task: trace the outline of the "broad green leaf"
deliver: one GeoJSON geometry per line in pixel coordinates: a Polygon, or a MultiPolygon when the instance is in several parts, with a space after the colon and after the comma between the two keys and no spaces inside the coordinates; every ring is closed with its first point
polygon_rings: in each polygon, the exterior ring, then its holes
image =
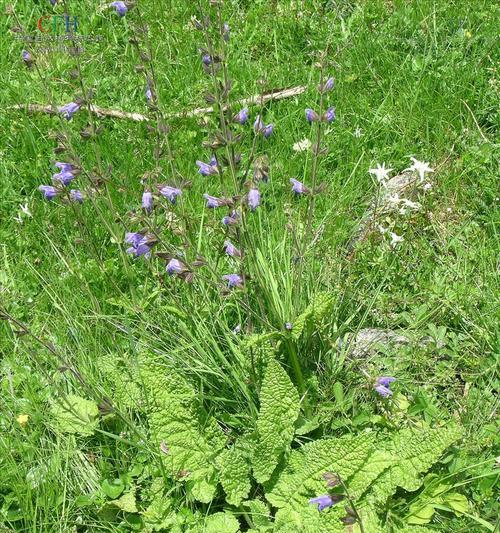
{"type": "Polygon", "coordinates": [[[50,410],[52,417],[52,422],[55,429],[65,433],[79,434],[85,436],[89,436],[93,434],[98,424],[98,407],[95,402],[78,396],[70,394],[63,399],[61,403],[53,404],[50,410]]]}
{"type": "Polygon", "coordinates": [[[251,487],[250,478],[250,464],[245,454],[234,445],[231,449],[224,450],[217,458],[217,463],[220,481],[226,494],[226,499],[229,504],[237,506],[240,505],[241,501],[248,496],[251,487]]]}
{"type": "Polygon", "coordinates": [[[195,391],[178,373],[145,357],[141,369],[141,375],[147,395],[147,411],[154,445],[158,450],[163,442],[168,452],[163,456],[167,469],[187,482],[186,487],[198,501],[209,503],[215,495],[217,483],[215,459],[225,446],[226,437],[214,419],[206,415],[199,404],[195,391]]]}
{"type": "Polygon", "coordinates": [[[255,450],[252,465],[255,479],[260,483],[267,481],[271,476],[283,453],[289,449],[294,433],[294,423],[298,416],[300,408],[299,397],[297,391],[286,372],[276,360],[271,360],[267,366],[260,394],[260,409],[257,424],[258,441],[255,450]]]}
{"type": "Polygon", "coordinates": [[[136,505],[135,491],[131,491],[124,494],[118,499],[110,501],[109,503],[117,507],[126,512],[133,513],[139,512],[136,505]]]}
{"type": "Polygon", "coordinates": [[[123,491],[125,487],[124,483],[121,479],[117,478],[118,479],[111,480],[105,479],[102,483],[101,487],[105,495],[112,499],[118,498],[123,491]]]}

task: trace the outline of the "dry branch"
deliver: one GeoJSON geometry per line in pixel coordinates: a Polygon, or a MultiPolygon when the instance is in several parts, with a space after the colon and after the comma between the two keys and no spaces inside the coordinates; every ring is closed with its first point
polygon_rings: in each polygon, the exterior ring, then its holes
{"type": "MultiPolygon", "coordinates": [[[[284,89],[275,89],[262,95],[258,95],[236,101],[233,105],[236,106],[255,105],[272,101],[276,101],[297,96],[305,92],[307,88],[305,85],[284,89]]],[[[90,108],[92,112],[101,118],[114,118],[131,120],[137,122],[150,121],[149,117],[139,113],[127,112],[120,110],[102,108],[91,104],[90,108]]],[[[17,104],[8,108],[24,110],[29,113],[37,113],[58,114],[57,107],[59,106],[38,104],[17,104]]],[[[214,111],[213,107],[205,107],[192,110],[168,114],[166,118],[188,118],[211,113],[214,111]]]]}

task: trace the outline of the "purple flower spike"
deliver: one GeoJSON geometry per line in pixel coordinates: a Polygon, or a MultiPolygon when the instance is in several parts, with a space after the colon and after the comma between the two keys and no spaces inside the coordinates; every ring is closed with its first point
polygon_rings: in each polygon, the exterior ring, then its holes
{"type": "Polygon", "coordinates": [[[149,84],[147,84],[145,94],[146,99],[149,103],[152,99],[152,92],[150,87],[149,84]]]}
{"type": "Polygon", "coordinates": [[[239,124],[243,125],[247,122],[249,117],[248,114],[248,108],[244,107],[246,108],[241,109],[238,113],[233,116],[233,121],[236,122],[241,123],[239,124]]]}
{"type": "Polygon", "coordinates": [[[42,185],[37,188],[44,194],[44,195],[47,200],[53,200],[59,193],[59,192],[55,187],[47,185],[42,185]]]}
{"type": "Polygon", "coordinates": [[[299,195],[301,194],[305,194],[309,192],[309,189],[301,182],[293,178],[289,180],[292,185],[292,190],[295,194],[299,195]]]}
{"type": "Polygon", "coordinates": [[[329,91],[333,89],[334,85],[334,79],[335,78],[331,77],[325,82],[324,87],[325,91],[329,91]]]}
{"type": "Polygon", "coordinates": [[[335,107],[330,107],[325,113],[323,116],[323,120],[329,123],[336,119],[335,107]]]}
{"type": "Polygon", "coordinates": [[[217,161],[213,156],[212,158],[208,164],[198,160],[197,159],[196,164],[199,168],[199,173],[204,176],[214,175],[219,173],[218,167],[217,165],[217,161]]]}
{"type": "Polygon", "coordinates": [[[315,122],[319,120],[319,116],[313,109],[307,108],[305,111],[306,118],[309,123],[315,122]]]}
{"type": "Polygon", "coordinates": [[[134,245],[132,246],[136,246],[143,240],[144,236],[140,233],[134,232],[127,232],[125,235],[125,242],[134,245]]]}
{"type": "Polygon", "coordinates": [[[226,205],[225,201],[222,199],[209,195],[206,193],[202,195],[206,200],[207,202],[206,207],[209,208],[215,208],[220,207],[226,205]]]}
{"type": "Polygon", "coordinates": [[[61,162],[55,162],[54,165],[57,168],[62,172],[72,172],[73,170],[73,165],[69,163],[61,162]]]}
{"type": "Polygon", "coordinates": [[[166,267],[166,270],[167,274],[171,276],[175,274],[181,274],[185,271],[185,267],[184,266],[178,259],[174,258],[172,258],[169,262],[166,267]]]}
{"type": "Polygon", "coordinates": [[[179,189],[174,187],[168,186],[164,186],[160,188],[160,193],[165,197],[174,205],[176,204],[178,196],[182,195],[182,190],[179,189]]]}
{"type": "Polygon", "coordinates": [[[269,138],[272,135],[274,126],[272,123],[264,127],[263,132],[263,134],[265,138],[269,138]]]}
{"type": "Polygon", "coordinates": [[[309,500],[309,504],[315,505],[316,503],[318,506],[318,511],[322,511],[326,508],[333,506],[335,503],[331,497],[331,496],[327,494],[328,495],[324,495],[313,498],[309,500]]]}
{"type": "Polygon", "coordinates": [[[225,250],[226,254],[232,257],[241,257],[241,251],[236,248],[228,239],[224,243],[225,250]]]}
{"type": "Polygon", "coordinates": [[[82,203],[84,199],[83,195],[81,191],[76,189],[74,189],[70,191],[70,200],[74,202],[82,203]]]}
{"type": "Polygon", "coordinates": [[[223,37],[224,41],[229,42],[230,38],[230,27],[228,23],[227,22],[223,24],[223,37]]]}
{"type": "Polygon", "coordinates": [[[71,102],[59,108],[58,107],[58,112],[62,114],[67,121],[71,120],[74,114],[80,109],[81,105],[81,104],[73,102],[71,102]]]}
{"type": "Polygon", "coordinates": [[[228,216],[223,217],[222,222],[224,225],[229,226],[238,224],[239,220],[239,213],[233,210],[231,215],[226,215],[228,216]]]}
{"type": "Polygon", "coordinates": [[[110,7],[114,7],[116,11],[117,14],[121,17],[125,16],[128,10],[128,8],[124,1],[115,1],[110,4],[110,7]]]}
{"type": "Polygon", "coordinates": [[[145,191],[142,196],[142,208],[146,210],[149,214],[152,211],[153,207],[153,196],[151,192],[147,191],[145,191]]]}
{"type": "Polygon", "coordinates": [[[227,281],[228,288],[239,288],[243,286],[243,279],[237,274],[231,274],[222,276],[223,280],[227,281]]]}
{"type": "Polygon", "coordinates": [[[146,237],[139,233],[126,233],[125,242],[133,245],[127,249],[126,252],[135,256],[135,257],[139,257],[143,255],[149,258],[150,252],[150,247],[147,243],[147,237],[146,237]]]}
{"type": "Polygon", "coordinates": [[[390,397],[394,393],[390,388],[390,384],[396,380],[396,378],[388,376],[381,376],[377,378],[376,383],[374,387],[375,391],[379,394],[384,398],[390,397]]]}
{"type": "Polygon", "coordinates": [[[61,171],[61,172],[54,174],[53,173],[52,179],[54,183],[58,182],[65,186],[69,185],[71,181],[75,178],[74,174],[70,171],[61,171]]]}
{"type": "Polygon", "coordinates": [[[259,190],[254,188],[255,189],[250,189],[249,193],[248,194],[248,204],[251,210],[254,211],[260,204],[260,194],[259,190]]]}

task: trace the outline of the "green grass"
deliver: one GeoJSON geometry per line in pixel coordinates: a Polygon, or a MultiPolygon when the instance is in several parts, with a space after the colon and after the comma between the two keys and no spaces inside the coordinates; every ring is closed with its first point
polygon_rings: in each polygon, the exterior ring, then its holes
{"type": "MultiPolygon", "coordinates": [[[[69,73],[79,65],[85,90],[93,88],[95,105],[147,114],[144,77],[133,69],[140,61],[129,40],[139,16],[132,8],[124,19],[88,0],[69,5],[69,12],[78,15],[82,35],[102,35],[101,43],[89,43],[80,58],[57,52],[37,57],[38,70],[25,68],[20,58],[23,44],[13,38],[14,16],[2,17],[0,149],[0,305],[30,330],[5,320],[0,322],[0,524],[10,531],[131,531],[141,515],[113,509],[102,492],[102,480],[120,478],[126,487],[137,487],[137,502],[147,501],[159,454],[148,442],[148,420],[126,393],[141,352],[154,353],[193,383],[205,408],[229,431],[242,432],[255,421],[261,376],[230,331],[238,324],[254,333],[281,331],[285,322],[293,322],[319,290],[332,293],[335,304],[327,320],[297,345],[317,429],[300,440],[372,430],[388,431],[406,423],[439,425],[455,418],[466,430],[460,446],[450,449],[432,471],[469,499],[468,516],[439,509],[430,523],[438,531],[488,531],[477,518],[496,524],[494,457],[498,454],[497,426],[498,288],[497,276],[498,172],[498,7],[487,1],[396,2],[264,1],[226,1],[222,10],[232,29],[228,60],[234,99],[259,93],[261,78],[269,89],[308,84],[305,95],[266,105],[264,121],[275,123],[275,135],[258,147],[270,157],[270,183],[261,187],[262,205],[248,220],[250,276],[245,296],[220,294],[220,276],[235,269],[221,253],[220,211],[205,210],[202,193],[221,194],[218,177],[200,178],[194,160],[209,160],[209,151],[201,146],[216,120],[178,119],[168,122],[176,169],[193,184],[178,207],[187,233],[165,230],[162,238],[178,249],[188,240],[188,256],[202,255],[211,266],[190,285],[164,276],[162,260],[133,261],[124,254],[123,233],[141,228],[137,218],[144,173],[160,167],[159,182],[170,180],[168,157],[154,158],[155,138],[142,123],[109,119],[96,120],[104,129],[95,141],[83,141],[78,132],[89,123],[82,109],[69,124],[58,117],[7,109],[18,103],[67,103],[82,89],[69,73]],[[367,170],[384,161],[398,172],[409,166],[409,155],[431,163],[433,188],[421,201],[424,209],[413,217],[396,216],[387,222],[406,240],[394,250],[375,235],[360,246],[349,260],[345,247],[377,189],[367,170]],[[294,264],[294,239],[302,239],[307,199],[290,195],[289,177],[308,180],[312,155],[293,151],[293,143],[312,136],[303,108],[317,106],[317,55],[328,46],[329,72],[335,76],[337,86],[328,96],[337,110],[337,120],[326,128],[327,156],[321,160],[317,181],[327,183],[327,191],[317,197],[313,227],[321,236],[307,254],[302,268],[294,264]],[[106,192],[74,208],[42,199],[37,186],[50,183],[53,161],[65,158],[54,154],[60,132],[68,135],[87,172],[107,174],[106,192]],[[48,406],[68,393],[101,400],[111,397],[124,417],[104,414],[98,429],[91,437],[55,431],[48,406]],[[345,358],[335,349],[338,338],[366,327],[408,330],[434,339],[428,345],[388,349],[360,362],[345,358]],[[397,389],[404,399],[404,414],[388,410],[375,399],[365,376],[397,375],[397,389]],[[120,360],[122,385],[106,370],[109,360],[120,360]],[[33,215],[14,220],[25,203],[33,215]],[[25,425],[16,420],[22,413],[30,417],[25,425]]],[[[141,15],[148,25],[160,108],[169,113],[205,106],[203,95],[210,83],[201,70],[199,51],[203,37],[189,25],[192,14],[199,16],[195,1],[139,2],[141,15]]],[[[53,12],[49,2],[13,2],[20,23],[34,35],[38,17],[53,12]]],[[[399,492],[392,499],[386,515],[403,517],[420,493],[399,492]]],[[[171,479],[170,493],[186,514],[198,508],[171,479]]],[[[251,137],[243,141],[243,158],[249,154],[251,137]]],[[[168,223],[163,212],[154,216],[157,224],[168,223]]],[[[287,347],[281,347],[280,358],[287,361],[287,347]]],[[[86,188],[84,175],[77,182],[86,188]]]]}

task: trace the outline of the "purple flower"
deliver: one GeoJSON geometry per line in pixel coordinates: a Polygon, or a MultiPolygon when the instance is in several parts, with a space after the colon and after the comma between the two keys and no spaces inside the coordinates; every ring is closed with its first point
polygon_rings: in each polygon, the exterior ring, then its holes
{"type": "Polygon", "coordinates": [[[319,116],[313,109],[307,108],[305,111],[306,118],[309,123],[315,122],[319,120],[319,116]]]}
{"type": "Polygon", "coordinates": [[[215,157],[214,158],[213,156],[208,164],[198,160],[197,159],[196,164],[199,168],[199,173],[204,176],[214,175],[219,173],[219,171],[215,157]]]}
{"type": "Polygon", "coordinates": [[[330,495],[326,494],[328,495],[324,495],[313,498],[309,500],[309,504],[318,504],[318,511],[322,511],[326,508],[333,506],[336,502],[334,502],[330,495]]]}
{"type": "Polygon", "coordinates": [[[260,193],[258,189],[253,188],[249,190],[248,197],[248,204],[251,210],[254,211],[260,204],[260,193]]]}
{"type": "Polygon", "coordinates": [[[249,116],[248,115],[248,108],[246,107],[242,109],[239,112],[233,116],[233,121],[239,123],[243,125],[244,124],[248,121],[249,116]]]}
{"type": "Polygon", "coordinates": [[[84,199],[83,195],[81,191],[76,189],[74,189],[70,191],[70,197],[71,201],[75,202],[82,203],[84,199]]]}
{"type": "Polygon", "coordinates": [[[73,102],[71,102],[59,108],[58,107],[58,112],[62,114],[68,121],[72,119],[74,113],[75,113],[80,109],[81,105],[81,104],[73,102]]]}
{"type": "Polygon", "coordinates": [[[228,23],[227,22],[223,24],[223,34],[222,34],[224,41],[229,42],[230,38],[230,28],[228,23]]]}
{"type": "Polygon", "coordinates": [[[393,391],[390,388],[390,384],[396,380],[396,378],[387,376],[381,376],[377,378],[376,383],[374,387],[375,391],[383,397],[386,398],[392,395],[393,391]]]}
{"type": "Polygon", "coordinates": [[[57,1],[58,0],[50,0],[51,5],[54,6],[56,5],[57,1]]]}
{"type": "Polygon", "coordinates": [[[25,50],[23,50],[22,53],[22,58],[25,63],[30,64],[32,61],[32,57],[29,51],[25,50]]]}
{"type": "Polygon", "coordinates": [[[327,91],[329,91],[333,89],[334,85],[334,79],[335,78],[331,77],[325,82],[324,86],[324,90],[327,91]]]}
{"type": "Polygon", "coordinates": [[[256,119],[253,126],[255,133],[259,133],[264,127],[264,124],[260,116],[261,115],[257,115],[256,119]]]}
{"type": "Polygon", "coordinates": [[[335,107],[330,107],[325,113],[323,116],[323,120],[329,123],[336,119],[335,107]]]}
{"type": "Polygon", "coordinates": [[[222,222],[224,225],[229,226],[238,224],[239,220],[239,214],[238,212],[233,210],[231,214],[224,217],[223,216],[222,222]]]}
{"type": "Polygon", "coordinates": [[[128,8],[124,1],[115,1],[110,4],[110,7],[114,7],[116,11],[117,14],[122,17],[126,15],[128,8]]]}
{"type": "Polygon", "coordinates": [[[168,186],[162,186],[159,190],[161,194],[165,197],[174,205],[176,204],[177,198],[178,196],[182,195],[182,190],[179,189],[174,187],[168,186]]]}
{"type": "Polygon", "coordinates": [[[152,94],[151,88],[149,84],[149,82],[146,86],[145,96],[147,101],[151,101],[153,95],[152,94]]]}
{"type": "Polygon", "coordinates": [[[293,324],[289,322],[286,322],[285,325],[285,329],[289,331],[291,331],[293,328],[293,324]]]}
{"type": "Polygon", "coordinates": [[[226,254],[232,257],[241,257],[241,251],[236,248],[228,239],[224,243],[225,250],[226,254]]]}
{"type": "Polygon", "coordinates": [[[212,59],[210,55],[208,54],[203,54],[202,57],[202,63],[207,66],[208,66],[212,63],[212,59]]]}
{"type": "Polygon", "coordinates": [[[58,182],[65,186],[69,185],[71,181],[75,178],[74,174],[70,171],[66,171],[62,170],[61,172],[54,174],[53,174],[52,178],[53,182],[58,182]]]}
{"type": "Polygon", "coordinates": [[[223,280],[227,281],[228,288],[242,287],[243,283],[243,279],[237,274],[228,274],[228,275],[221,276],[223,280]]]}
{"type": "Polygon", "coordinates": [[[136,257],[139,257],[143,255],[147,257],[150,255],[150,247],[147,242],[147,237],[139,233],[128,232],[125,236],[125,242],[132,245],[126,251],[127,253],[132,254],[136,257]]]}
{"type": "Polygon", "coordinates": [[[298,195],[307,193],[309,190],[304,184],[297,180],[293,178],[289,180],[292,185],[292,191],[296,194],[298,195]]]}
{"type": "Polygon", "coordinates": [[[72,164],[63,162],[55,162],[54,165],[57,168],[62,172],[69,172],[73,171],[73,167],[74,168],[72,164]]]}
{"type": "Polygon", "coordinates": [[[273,124],[271,123],[267,125],[264,125],[264,124],[260,116],[261,115],[258,115],[254,123],[253,127],[256,134],[258,133],[262,133],[265,138],[267,138],[271,136],[273,132],[273,124]]]}
{"type": "Polygon", "coordinates": [[[185,267],[184,266],[178,259],[172,258],[169,262],[166,267],[166,272],[171,276],[175,274],[181,274],[185,271],[185,267]]]}
{"type": "Polygon", "coordinates": [[[142,208],[146,210],[149,214],[152,211],[153,207],[153,196],[151,192],[147,191],[145,191],[142,196],[142,208]]]}
{"type": "Polygon", "coordinates": [[[263,134],[265,138],[269,138],[272,135],[273,131],[273,125],[272,123],[264,127],[263,134]]]}
{"type": "Polygon", "coordinates": [[[38,187],[38,190],[42,192],[47,200],[53,200],[59,193],[59,191],[53,186],[46,185],[42,185],[38,187]]]}
{"type": "Polygon", "coordinates": [[[221,207],[227,204],[226,200],[209,195],[207,193],[203,194],[203,196],[206,200],[207,202],[206,207],[209,208],[214,208],[221,207]]]}

